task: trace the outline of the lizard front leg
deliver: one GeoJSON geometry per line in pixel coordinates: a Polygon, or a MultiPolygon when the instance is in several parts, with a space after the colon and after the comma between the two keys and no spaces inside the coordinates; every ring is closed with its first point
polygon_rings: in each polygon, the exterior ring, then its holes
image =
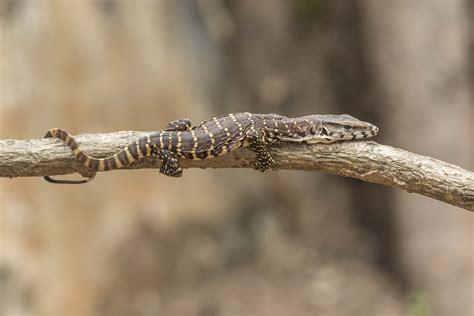
{"type": "Polygon", "coordinates": [[[264,129],[254,130],[252,129],[247,132],[246,136],[249,143],[249,147],[252,151],[256,153],[256,160],[252,164],[253,168],[261,172],[263,172],[267,170],[273,165],[275,161],[267,151],[266,146],[270,141],[266,135],[264,129]]]}

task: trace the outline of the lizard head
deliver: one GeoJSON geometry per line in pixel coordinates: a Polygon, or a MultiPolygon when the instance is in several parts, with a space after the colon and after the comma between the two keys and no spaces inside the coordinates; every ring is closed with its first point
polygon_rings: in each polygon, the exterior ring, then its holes
{"type": "Polygon", "coordinates": [[[313,115],[302,117],[295,122],[299,131],[299,137],[298,137],[292,141],[301,141],[309,143],[329,143],[344,140],[353,140],[369,138],[375,136],[378,132],[378,128],[375,126],[367,122],[361,121],[347,114],[343,114],[341,115],[313,115]]]}

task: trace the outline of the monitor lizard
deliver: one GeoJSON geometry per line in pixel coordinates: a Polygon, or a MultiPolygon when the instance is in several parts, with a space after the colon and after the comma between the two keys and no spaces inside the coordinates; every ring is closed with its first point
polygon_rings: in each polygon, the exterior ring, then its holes
{"type": "Polygon", "coordinates": [[[127,145],[123,150],[112,156],[104,158],[95,158],[87,155],[79,147],[73,136],[61,129],[53,128],[46,133],[45,138],[58,138],[62,140],[70,147],[78,161],[94,172],[92,176],[84,180],[75,181],[67,180],[57,180],[48,176],[44,177],[48,182],[57,183],[75,184],[88,182],[95,177],[95,172],[117,169],[143,158],[153,156],[161,161],[160,173],[173,177],[179,177],[183,174],[178,158],[189,159],[206,159],[220,156],[241,147],[246,146],[256,154],[256,158],[252,165],[254,169],[263,172],[269,169],[275,162],[265,147],[276,142],[295,142],[311,144],[363,139],[375,136],[379,129],[370,123],[361,121],[347,114],[337,115],[311,115],[295,118],[290,118],[277,114],[254,114],[245,112],[228,114],[212,118],[203,122],[199,125],[193,127],[189,119],[181,119],[169,123],[167,127],[163,130],[141,138],[127,145]]]}

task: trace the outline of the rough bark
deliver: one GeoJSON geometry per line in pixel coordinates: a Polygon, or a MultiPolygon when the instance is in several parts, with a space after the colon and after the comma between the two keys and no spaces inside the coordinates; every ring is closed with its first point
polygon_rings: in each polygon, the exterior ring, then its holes
{"type": "MultiPolygon", "coordinates": [[[[317,171],[343,176],[394,187],[410,192],[415,192],[474,212],[474,173],[448,163],[370,141],[368,142],[343,142],[331,144],[311,145],[288,144],[272,146],[269,150],[276,161],[276,168],[296,170],[317,171]]],[[[71,151],[62,141],[55,139],[35,139],[31,140],[0,140],[0,177],[12,177],[60,175],[78,172],[84,175],[91,174],[88,169],[76,161],[71,151]]],[[[83,151],[95,157],[109,156],[121,150],[126,144],[150,133],[146,132],[124,131],[110,134],[83,134],[76,137],[83,151]]],[[[249,149],[244,148],[218,158],[200,161],[182,160],[181,165],[186,168],[249,168],[254,155],[249,149]]],[[[146,159],[135,163],[123,169],[155,168],[160,165],[156,160],[146,159]]]]}

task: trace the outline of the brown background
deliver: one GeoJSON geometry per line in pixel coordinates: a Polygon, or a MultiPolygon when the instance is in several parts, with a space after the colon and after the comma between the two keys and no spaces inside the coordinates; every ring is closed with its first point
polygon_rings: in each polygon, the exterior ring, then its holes
{"type": "MultiPolygon", "coordinates": [[[[260,174],[251,170],[186,170],[183,179],[171,179],[151,170],[103,172],[90,184],[79,186],[50,185],[39,178],[0,179],[1,194],[0,315],[210,315],[473,315],[474,280],[473,243],[474,217],[469,212],[423,197],[367,183],[328,175],[285,171],[260,174]]],[[[226,112],[248,111],[299,116],[314,113],[348,113],[381,127],[376,141],[473,169],[473,88],[474,8],[471,1],[446,0],[336,1],[322,0],[160,1],[0,0],[0,138],[39,138],[51,127],[60,127],[74,134],[123,130],[161,130],[169,121],[189,116],[195,123],[226,112]]]]}

